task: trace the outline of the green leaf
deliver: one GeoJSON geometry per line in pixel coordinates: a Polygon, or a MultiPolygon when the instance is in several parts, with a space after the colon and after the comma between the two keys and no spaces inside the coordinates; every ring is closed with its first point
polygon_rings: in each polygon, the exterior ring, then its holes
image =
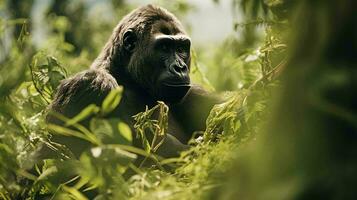
{"type": "Polygon", "coordinates": [[[99,118],[92,118],[90,122],[90,129],[95,135],[101,137],[99,136],[104,135],[113,136],[113,130],[111,125],[107,120],[99,118]]]}
{"type": "Polygon", "coordinates": [[[105,115],[113,111],[118,105],[121,99],[122,95],[123,88],[121,87],[117,87],[119,88],[116,88],[111,91],[110,92],[104,100],[102,104],[102,106],[101,110],[103,115],[105,115]]]}
{"type": "Polygon", "coordinates": [[[119,165],[126,166],[132,162],[130,161],[132,161],[137,158],[136,154],[126,151],[117,146],[103,145],[104,146],[95,147],[91,149],[91,152],[92,156],[95,160],[97,165],[103,165],[103,166],[119,164],[119,165]]]}
{"type": "Polygon", "coordinates": [[[59,82],[65,78],[64,74],[58,71],[52,71],[48,73],[49,78],[50,78],[49,80],[52,87],[53,88],[55,88],[61,83],[59,82]]]}
{"type": "Polygon", "coordinates": [[[94,104],[90,104],[85,108],[78,114],[77,115],[66,122],[65,126],[70,126],[75,124],[81,121],[82,121],[87,118],[93,114],[94,114],[98,113],[100,109],[94,104]]]}
{"type": "Polygon", "coordinates": [[[142,138],[142,142],[144,150],[148,153],[152,152],[151,151],[151,147],[149,142],[147,138],[145,136],[142,138]]]}
{"type": "Polygon", "coordinates": [[[51,130],[57,134],[67,136],[71,136],[76,137],[81,139],[86,140],[96,145],[100,144],[99,143],[99,141],[95,136],[95,135],[89,132],[88,133],[84,133],[80,132],[64,127],[53,124],[49,124],[48,127],[49,130],[51,130]]]}
{"type": "Polygon", "coordinates": [[[49,68],[51,69],[56,66],[59,66],[59,64],[56,58],[52,56],[47,56],[47,60],[49,68]]]}
{"type": "Polygon", "coordinates": [[[72,196],[73,194],[74,199],[79,200],[88,200],[83,194],[76,189],[72,187],[70,187],[63,185],[62,187],[64,191],[65,191],[71,194],[72,196]]]}
{"type": "Polygon", "coordinates": [[[43,171],[37,179],[36,182],[47,179],[47,177],[57,173],[58,171],[57,167],[56,166],[52,166],[48,168],[43,171]]]}
{"type": "Polygon", "coordinates": [[[126,139],[131,142],[132,142],[132,132],[130,128],[127,124],[123,122],[119,122],[118,125],[118,129],[121,135],[126,139]]]}

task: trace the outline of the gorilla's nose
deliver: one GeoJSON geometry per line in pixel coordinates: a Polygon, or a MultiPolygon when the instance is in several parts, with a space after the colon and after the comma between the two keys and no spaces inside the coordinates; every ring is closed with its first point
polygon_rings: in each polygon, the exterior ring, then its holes
{"type": "Polygon", "coordinates": [[[171,64],[169,68],[170,72],[176,75],[181,76],[186,76],[188,71],[188,68],[186,64],[177,62],[175,62],[171,64]]]}

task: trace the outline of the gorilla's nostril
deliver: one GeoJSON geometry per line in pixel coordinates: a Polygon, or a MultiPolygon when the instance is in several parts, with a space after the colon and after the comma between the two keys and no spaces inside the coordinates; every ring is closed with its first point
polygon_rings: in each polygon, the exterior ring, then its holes
{"type": "Polygon", "coordinates": [[[185,70],[185,67],[180,65],[176,65],[175,66],[174,65],[175,71],[179,72],[183,72],[181,71],[185,70]]]}
{"type": "Polygon", "coordinates": [[[186,73],[187,71],[188,70],[186,65],[174,64],[172,65],[171,66],[171,72],[173,72],[173,73],[181,75],[182,73],[186,73]]]}

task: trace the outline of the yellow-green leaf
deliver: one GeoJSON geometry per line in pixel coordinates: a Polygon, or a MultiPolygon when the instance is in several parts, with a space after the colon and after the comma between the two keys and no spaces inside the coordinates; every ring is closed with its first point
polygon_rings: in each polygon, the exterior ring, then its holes
{"type": "Polygon", "coordinates": [[[102,104],[102,114],[107,114],[113,111],[118,105],[121,99],[122,95],[123,87],[118,87],[114,89],[107,95],[107,96],[104,100],[102,104]]]}
{"type": "Polygon", "coordinates": [[[119,122],[118,125],[118,129],[121,135],[126,139],[131,142],[132,140],[132,133],[130,128],[127,124],[123,122],[119,122]]]}
{"type": "Polygon", "coordinates": [[[99,108],[94,104],[90,104],[85,108],[78,114],[77,115],[66,122],[65,126],[70,126],[75,124],[81,121],[82,121],[93,114],[95,114],[99,112],[99,108]]]}

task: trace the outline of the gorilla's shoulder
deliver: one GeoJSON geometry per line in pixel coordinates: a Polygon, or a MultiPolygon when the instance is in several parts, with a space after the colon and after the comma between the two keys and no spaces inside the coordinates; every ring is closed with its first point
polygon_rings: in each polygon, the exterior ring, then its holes
{"type": "Polygon", "coordinates": [[[64,90],[64,88],[68,89],[68,92],[73,93],[71,92],[76,92],[79,90],[85,89],[94,90],[110,90],[118,86],[118,85],[114,77],[106,71],[101,69],[89,69],[91,70],[86,70],[79,73],[69,78],[62,81],[60,85],[59,90],[63,88],[64,90]]]}
{"type": "Polygon", "coordinates": [[[75,112],[81,109],[90,104],[101,104],[101,103],[109,92],[114,88],[118,87],[118,84],[114,77],[106,71],[101,69],[91,69],[89,70],[83,71],[67,79],[63,80],[57,89],[57,92],[51,105],[51,109],[57,112],[65,114],[67,109],[75,112]]]}

